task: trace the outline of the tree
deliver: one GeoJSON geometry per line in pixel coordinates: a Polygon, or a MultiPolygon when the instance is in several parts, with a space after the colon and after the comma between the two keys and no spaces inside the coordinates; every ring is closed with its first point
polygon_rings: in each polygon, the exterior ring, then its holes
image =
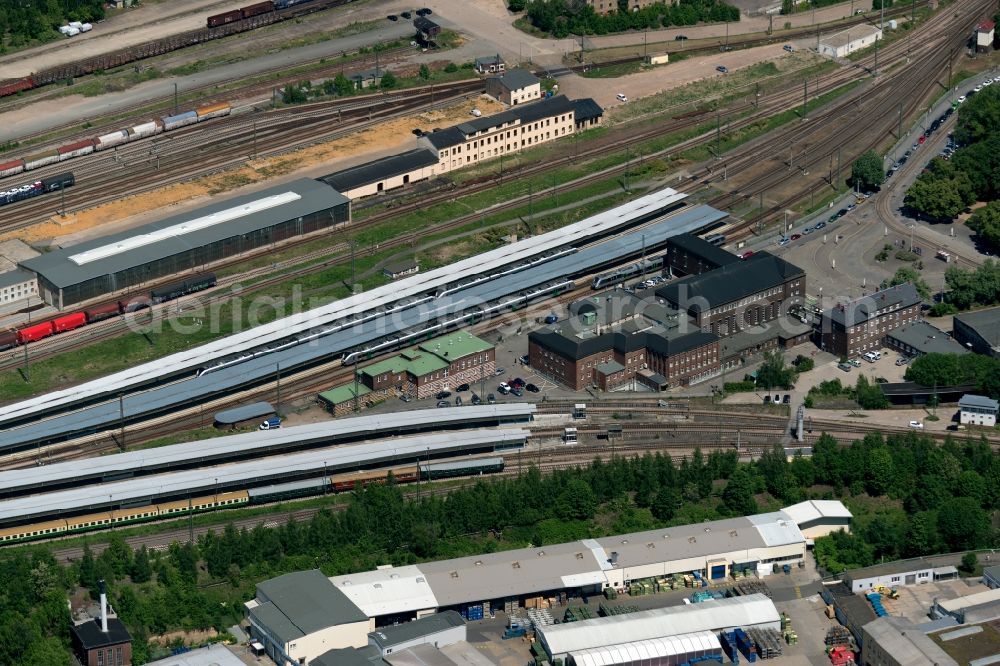
{"type": "Polygon", "coordinates": [[[953,551],[960,551],[978,548],[986,545],[991,530],[989,516],[974,499],[967,497],[953,497],[946,501],[941,507],[938,513],[938,528],[946,546],[953,551]]]}
{"type": "Polygon", "coordinates": [[[380,82],[380,88],[384,90],[389,90],[395,87],[398,83],[396,77],[391,72],[387,71],[382,74],[380,82]]]}
{"type": "Polygon", "coordinates": [[[780,14],[785,15],[791,15],[794,11],[794,0],[782,0],[780,14]]]}
{"type": "Polygon", "coordinates": [[[430,70],[426,64],[421,64],[419,70],[419,76],[421,79],[428,80],[431,75],[430,70]]]}
{"type": "Polygon", "coordinates": [[[800,374],[812,370],[815,366],[814,359],[803,355],[798,355],[793,362],[796,373],[800,374]]]}
{"type": "Polygon", "coordinates": [[[658,519],[666,522],[672,520],[676,513],[677,508],[682,502],[680,495],[674,487],[670,486],[661,486],[654,498],[650,508],[653,515],[658,519]]]}
{"type": "Polygon", "coordinates": [[[305,90],[301,87],[293,83],[288,83],[282,90],[282,99],[284,104],[297,104],[307,101],[307,96],[305,90]]]}
{"type": "Polygon", "coordinates": [[[864,153],[853,163],[851,176],[852,184],[862,191],[869,191],[876,190],[884,181],[884,175],[881,158],[876,154],[874,150],[869,150],[864,153]]]}
{"type": "Polygon", "coordinates": [[[444,72],[449,73],[453,73],[458,71],[459,67],[453,62],[449,62],[444,68],[444,72]]]}
{"type": "Polygon", "coordinates": [[[928,175],[923,173],[909,188],[904,198],[904,204],[915,212],[932,220],[952,220],[965,208],[965,204],[955,184],[951,181],[928,175]]]}
{"type": "Polygon", "coordinates": [[[991,201],[985,207],[978,209],[968,220],[966,224],[988,243],[994,246],[1000,246],[1000,201],[991,201]]]}
{"type": "Polygon", "coordinates": [[[869,453],[867,484],[869,494],[876,496],[886,495],[891,486],[894,476],[894,468],[892,456],[888,449],[884,446],[875,448],[869,453]]]}
{"type": "Polygon", "coordinates": [[[739,466],[727,482],[722,494],[722,502],[732,515],[741,516],[751,515],[757,513],[758,507],[753,495],[754,489],[754,480],[747,466],[739,466]]]}
{"type": "Polygon", "coordinates": [[[508,0],[508,9],[512,12],[520,12],[525,10],[526,4],[526,0],[508,0]]]}
{"type": "Polygon", "coordinates": [[[343,72],[339,72],[334,78],[333,83],[335,91],[338,96],[348,96],[354,93],[356,89],[355,84],[345,76],[343,72]]]}
{"type": "Polygon", "coordinates": [[[906,266],[902,266],[896,270],[895,274],[890,278],[881,283],[880,288],[885,289],[895,286],[909,283],[913,284],[921,298],[928,300],[931,298],[931,291],[929,286],[916,269],[906,266]]]}
{"type": "Polygon", "coordinates": [[[889,403],[878,384],[871,384],[864,375],[859,375],[857,381],[855,388],[855,399],[861,408],[866,409],[884,409],[888,407],[889,403]]]}
{"type": "Polygon", "coordinates": [[[597,501],[592,488],[585,481],[578,479],[570,481],[556,499],[556,507],[558,515],[564,519],[579,520],[589,519],[593,517],[597,507],[597,501]]]}
{"type": "Polygon", "coordinates": [[[784,359],[780,352],[765,352],[763,363],[757,372],[757,385],[767,388],[781,388],[790,389],[793,383],[794,370],[785,366],[784,359]]]}
{"type": "Polygon", "coordinates": [[[84,544],[82,555],[79,568],[79,582],[81,586],[87,588],[92,592],[96,589],[98,580],[97,578],[95,561],[88,544],[84,544]]]}
{"type": "Polygon", "coordinates": [[[963,555],[960,564],[958,568],[964,572],[970,575],[974,573],[978,565],[978,559],[976,553],[972,552],[968,552],[963,555]]]}
{"type": "Polygon", "coordinates": [[[150,563],[148,550],[144,544],[135,554],[131,571],[130,576],[133,582],[138,583],[144,583],[149,581],[152,576],[152,568],[150,563]]]}

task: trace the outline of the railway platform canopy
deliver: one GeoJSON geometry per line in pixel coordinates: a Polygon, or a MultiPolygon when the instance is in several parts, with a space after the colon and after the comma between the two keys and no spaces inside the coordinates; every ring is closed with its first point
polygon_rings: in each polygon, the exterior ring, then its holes
{"type": "MultiPolygon", "coordinates": [[[[384,323],[370,328],[379,331],[377,335],[358,330],[376,319],[388,319],[387,315],[409,310],[411,315],[398,328],[405,329],[429,320],[444,308],[445,302],[422,315],[413,306],[468,288],[487,286],[491,294],[505,295],[519,275],[547,265],[554,258],[576,252],[577,247],[603,237],[659,218],[681,206],[685,195],[668,188],[641,197],[552,232],[525,239],[434,270],[421,273],[338,301],[284,318],[111,375],[0,408],[0,425],[9,429],[0,435],[0,448],[72,434],[107,419],[108,404],[100,405],[100,415],[92,420],[79,408],[116,397],[121,393],[149,387],[208,368],[215,370],[240,363],[237,374],[246,377],[260,371],[245,363],[267,354],[264,365],[273,373],[275,363],[282,360],[282,368],[290,368],[277,352],[301,355],[317,351],[326,356],[393,332],[384,323]],[[55,423],[55,415],[71,409],[78,410],[68,422],[55,423]],[[507,287],[494,288],[499,278],[513,276],[504,283],[507,287]],[[16,433],[10,429],[23,424],[27,426],[16,433]],[[341,333],[339,341],[331,337],[341,333]],[[317,344],[299,344],[315,340],[317,344]]],[[[149,404],[157,404],[149,390],[139,401],[126,396],[126,413],[141,413],[149,404]]],[[[676,220],[677,233],[693,230],[711,209],[700,205],[685,227],[676,220]]],[[[470,298],[483,302],[477,291],[465,290],[470,298]]],[[[185,386],[177,394],[191,395],[195,387],[185,386]]],[[[112,421],[116,422],[120,415],[116,402],[112,421]]],[[[608,254],[600,257],[601,264],[614,258],[608,254]]],[[[463,300],[452,298],[448,303],[461,305],[463,300]]],[[[177,388],[186,382],[175,382],[177,388]]]]}
{"type": "Polygon", "coordinates": [[[250,421],[267,417],[273,415],[275,411],[274,407],[266,401],[262,401],[221,411],[215,414],[214,420],[217,425],[232,426],[250,421]]]}
{"type": "Polygon", "coordinates": [[[535,405],[520,403],[500,404],[429,409],[355,417],[266,431],[257,431],[212,439],[8,471],[0,472],[0,498],[16,497],[44,491],[72,488],[208,465],[215,465],[261,456],[271,456],[305,449],[354,443],[375,438],[442,430],[464,430],[493,426],[522,424],[531,421],[535,405]]]}
{"type": "Polygon", "coordinates": [[[22,262],[22,266],[35,272],[39,278],[39,293],[45,301],[60,308],[146,283],[152,280],[193,270],[212,262],[325,228],[346,224],[350,222],[350,201],[325,183],[303,178],[285,184],[208,205],[193,212],[176,215],[138,228],[59,249],[22,262]]]}
{"type": "MultiPolygon", "coordinates": [[[[414,462],[437,458],[486,453],[523,447],[531,433],[527,430],[512,428],[496,430],[475,430],[460,432],[429,434],[369,441],[363,444],[313,450],[284,455],[279,459],[265,458],[79,487],[0,501],[0,526],[14,525],[101,510],[137,507],[158,502],[182,500],[201,495],[246,490],[253,487],[316,477],[325,474],[414,462]]],[[[291,428],[274,433],[286,437],[291,428]]]]}

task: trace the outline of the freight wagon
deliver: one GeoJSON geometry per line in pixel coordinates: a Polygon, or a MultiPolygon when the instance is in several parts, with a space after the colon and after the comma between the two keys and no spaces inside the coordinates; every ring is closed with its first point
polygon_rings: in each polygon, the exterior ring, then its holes
{"type": "Polygon", "coordinates": [[[52,177],[43,178],[40,182],[44,192],[50,192],[57,191],[75,185],[75,178],[73,172],[66,172],[52,177]]]}
{"type": "Polygon", "coordinates": [[[54,327],[52,321],[41,323],[17,330],[17,340],[18,344],[25,344],[43,339],[50,336],[54,333],[54,327]]]}
{"type": "Polygon", "coordinates": [[[207,27],[212,28],[221,26],[233,22],[237,21],[244,17],[239,9],[208,17],[207,22],[207,27]]]}
{"type": "Polygon", "coordinates": [[[0,351],[10,349],[16,347],[18,343],[18,337],[16,331],[4,331],[0,333],[0,351]]]}
{"type": "Polygon", "coordinates": [[[60,317],[56,319],[52,322],[54,333],[64,332],[78,328],[87,324],[86,315],[82,312],[78,312],[60,317]]]}
{"type": "Polygon", "coordinates": [[[168,300],[172,300],[188,294],[198,292],[216,285],[216,277],[213,272],[163,286],[152,290],[151,295],[153,303],[161,303],[168,300]]]}
{"type": "Polygon", "coordinates": [[[32,77],[26,77],[18,80],[5,82],[4,84],[0,85],[0,97],[2,97],[16,94],[22,91],[36,87],[32,77]]]}
{"type": "Polygon", "coordinates": [[[83,140],[26,158],[0,163],[0,177],[12,175],[60,161],[115,147],[130,142],[153,136],[165,131],[228,115],[233,111],[229,103],[210,104],[175,116],[168,116],[96,137],[83,140]]]}

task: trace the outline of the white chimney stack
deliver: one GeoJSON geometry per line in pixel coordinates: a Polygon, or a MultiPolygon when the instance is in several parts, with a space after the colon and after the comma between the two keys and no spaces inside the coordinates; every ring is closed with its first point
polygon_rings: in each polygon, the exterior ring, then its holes
{"type": "Polygon", "coordinates": [[[107,608],[106,587],[104,579],[99,581],[100,589],[101,621],[101,629],[103,633],[108,633],[107,614],[107,608]]]}

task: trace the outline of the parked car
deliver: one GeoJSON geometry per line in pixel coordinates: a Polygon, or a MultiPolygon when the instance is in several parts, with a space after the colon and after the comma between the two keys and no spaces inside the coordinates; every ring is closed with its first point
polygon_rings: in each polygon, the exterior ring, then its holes
{"type": "Polygon", "coordinates": [[[502,382],[498,385],[498,389],[502,392],[510,391],[511,385],[506,382],[502,382]]]}
{"type": "Polygon", "coordinates": [[[783,49],[788,52],[794,52],[794,49],[792,45],[787,45],[787,44],[783,46],[783,49]]]}
{"type": "Polygon", "coordinates": [[[791,396],[790,394],[785,394],[782,400],[782,404],[790,404],[791,396]]]}
{"type": "Polygon", "coordinates": [[[471,399],[472,406],[473,405],[480,405],[482,401],[478,394],[474,393],[473,392],[471,399]]]}
{"type": "Polygon", "coordinates": [[[429,8],[424,8],[418,9],[416,13],[421,16],[425,16],[432,15],[433,11],[429,8]]]}
{"type": "Polygon", "coordinates": [[[412,14],[408,11],[404,11],[400,13],[401,17],[408,20],[412,18],[412,14]]]}
{"type": "Polygon", "coordinates": [[[535,385],[530,383],[524,387],[528,392],[537,393],[541,390],[535,385]]]}
{"type": "Polygon", "coordinates": [[[895,365],[898,366],[903,366],[908,364],[910,360],[908,357],[901,357],[896,360],[895,365]]]}
{"type": "Polygon", "coordinates": [[[399,396],[399,399],[404,402],[407,403],[411,401],[411,398],[409,394],[403,394],[399,396]]]}
{"type": "Polygon", "coordinates": [[[447,408],[451,406],[451,403],[447,400],[439,400],[437,403],[437,407],[440,408],[447,408]]]}
{"type": "Polygon", "coordinates": [[[911,428],[918,429],[922,429],[924,428],[924,424],[920,421],[915,420],[911,420],[909,423],[909,427],[911,428]]]}
{"type": "Polygon", "coordinates": [[[515,388],[511,389],[511,394],[517,397],[519,397],[523,396],[523,391],[522,389],[518,387],[513,387],[515,388]]]}
{"type": "Polygon", "coordinates": [[[855,367],[861,367],[861,365],[860,360],[856,359],[848,359],[847,363],[855,367]]]}
{"type": "Polygon", "coordinates": [[[747,251],[740,255],[741,259],[747,259],[753,256],[754,252],[752,251],[747,251]]]}
{"type": "Polygon", "coordinates": [[[494,394],[493,393],[489,393],[487,397],[487,402],[490,404],[495,404],[496,400],[496,398],[494,394]]]}
{"type": "Polygon", "coordinates": [[[529,365],[530,359],[529,355],[524,355],[519,357],[519,362],[524,365],[529,365]]]}
{"type": "Polygon", "coordinates": [[[628,102],[628,100],[627,96],[623,93],[618,93],[616,97],[619,101],[624,102],[628,102]]]}
{"type": "Polygon", "coordinates": [[[456,393],[457,392],[464,392],[469,390],[470,389],[470,385],[466,383],[464,383],[455,388],[456,393]]]}
{"type": "Polygon", "coordinates": [[[387,19],[394,22],[398,20],[398,16],[394,14],[387,15],[387,19]]]}
{"type": "Polygon", "coordinates": [[[505,369],[501,367],[497,367],[495,371],[494,376],[499,376],[504,374],[505,370],[505,369]]]}
{"type": "Polygon", "coordinates": [[[764,396],[763,401],[764,404],[770,404],[771,402],[771,396],[772,395],[768,394],[764,396]]]}
{"type": "Polygon", "coordinates": [[[853,366],[849,363],[843,362],[839,363],[838,364],[838,368],[845,372],[849,372],[851,371],[853,366]]]}
{"type": "Polygon", "coordinates": [[[779,239],[778,244],[780,246],[784,246],[790,243],[790,238],[786,237],[783,237],[779,239]]]}
{"type": "Polygon", "coordinates": [[[441,391],[436,394],[436,399],[441,400],[447,399],[451,396],[451,392],[444,390],[446,391],[441,391]]]}
{"type": "Polygon", "coordinates": [[[815,225],[814,229],[818,230],[826,227],[828,223],[821,221],[815,225]]]}
{"type": "Polygon", "coordinates": [[[791,241],[796,241],[801,239],[803,235],[799,234],[793,234],[789,237],[791,241]]]}
{"type": "Polygon", "coordinates": [[[518,377],[510,382],[511,387],[523,388],[527,383],[523,378],[518,377]]]}
{"type": "Polygon", "coordinates": [[[724,66],[717,66],[716,69],[718,72],[723,73],[723,74],[728,73],[728,68],[724,66]]]}
{"type": "Polygon", "coordinates": [[[461,396],[456,396],[455,399],[455,406],[461,406],[463,403],[461,396]]]}

